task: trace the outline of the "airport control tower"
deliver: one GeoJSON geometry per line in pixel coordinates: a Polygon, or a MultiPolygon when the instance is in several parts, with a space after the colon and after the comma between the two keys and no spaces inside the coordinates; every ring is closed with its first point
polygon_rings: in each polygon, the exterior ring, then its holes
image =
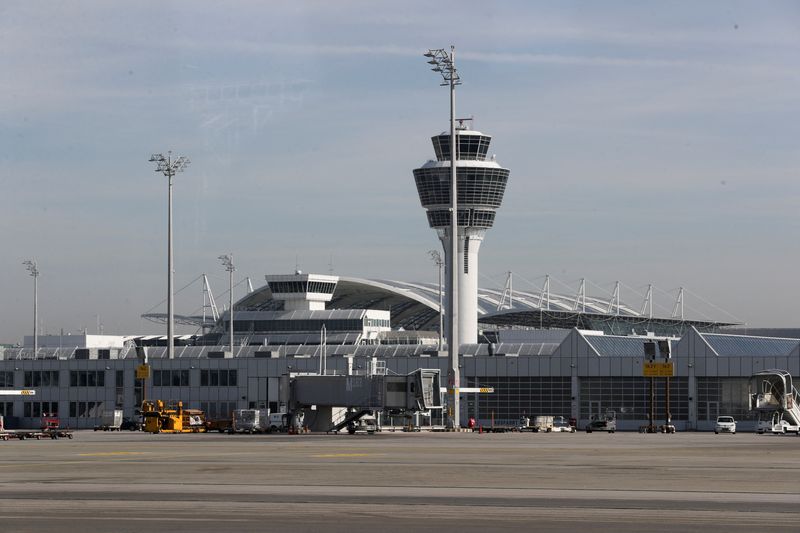
{"type": "MultiPolygon", "coordinates": [[[[456,155],[458,222],[458,289],[459,301],[457,313],[461,343],[477,343],[478,330],[477,326],[478,252],[487,229],[493,226],[496,211],[501,205],[510,171],[497,163],[493,156],[486,158],[491,137],[463,125],[470,120],[460,120],[456,130],[458,151],[456,155]]],[[[432,137],[436,160],[430,160],[413,172],[421,204],[426,209],[429,225],[435,229],[443,244],[445,254],[449,256],[450,211],[450,136],[448,131],[432,137]]],[[[452,277],[449,273],[446,277],[448,284],[452,277]]],[[[453,264],[448,257],[447,264],[453,264]]]]}

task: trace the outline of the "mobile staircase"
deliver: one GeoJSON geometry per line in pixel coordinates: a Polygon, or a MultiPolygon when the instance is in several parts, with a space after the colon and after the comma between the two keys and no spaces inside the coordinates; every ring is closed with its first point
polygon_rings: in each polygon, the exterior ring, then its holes
{"type": "Polygon", "coordinates": [[[793,431],[800,435],[800,395],[793,385],[791,376],[788,371],[777,369],[759,371],[750,378],[749,389],[749,406],[751,411],[756,411],[759,416],[758,432],[765,432],[765,427],[762,421],[771,420],[769,424],[773,432],[778,431],[785,433],[789,431],[793,431]]]}

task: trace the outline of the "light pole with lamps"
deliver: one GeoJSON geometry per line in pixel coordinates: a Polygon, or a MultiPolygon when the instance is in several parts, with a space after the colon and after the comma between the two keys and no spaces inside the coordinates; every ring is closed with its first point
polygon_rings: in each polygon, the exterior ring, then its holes
{"type": "Polygon", "coordinates": [[[458,229],[457,174],[456,164],[458,147],[456,139],[455,118],[455,86],[462,83],[455,67],[454,46],[450,46],[450,53],[443,49],[431,49],[423,55],[428,59],[433,71],[439,73],[443,79],[442,86],[449,86],[450,92],[450,214],[450,254],[445,254],[449,276],[448,309],[448,389],[449,407],[448,428],[457,430],[460,426],[460,404],[459,399],[460,373],[458,360],[460,345],[458,327],[458,229]]]}
{"type": "Polygon", "coordinates": [[[232,281],[233,277],[233,273],[236,269],[232,261],[233,254],[231,252],[230,254],[222,255],[218,257],[229,273],[229,337],[231,353],[233,356],[234,346],[234,331],[233,327],[234,323],[233,310],[233,292],[232,294],[233,285],[232,281]]]}
{"type": "Polygon", "coordinates": [[[37,260],[33,259],[31,260],[27,260],[23,262],[30,274],[30,276],[34,278],[34,303],[33,307],[34,315],[33,340],[34,358],[35,359],[38,352],[38,281],[39,273],[36,261],[37,260]]]}
{"type": "Polygon", "coordinates": [[[183,171],[190,162],[184,155],[172,160],[171,151],[169,151],[166,157],[162,154],[153,154],[148,161],[156,163],[156,167],[155,171],[164,174],[168,179],[168,289],[168,319],[168,359],[174,359],[174,314],[173,275],[174,277],[172,234],[173,234],[172,205],[172,200],[173,178],[176,173],[183,171]]]}
{"type": "Polygon", "coordinates": [[[439,327],[438,350],[443,350],[443,298],[442,285],[443,287],[442,270],[444,263],[438,250],[430,250],[429,254],[432,259],[438,268],[438,292],[439,314],[439,327]]]}

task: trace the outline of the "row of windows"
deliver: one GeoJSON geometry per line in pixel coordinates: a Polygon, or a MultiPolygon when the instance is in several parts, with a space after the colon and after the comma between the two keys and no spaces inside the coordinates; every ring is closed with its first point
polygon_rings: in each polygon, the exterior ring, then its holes
{"type": "Polygon", "coordinates": [[[7,388],[14,388],[14,371],[0,371],[0,387],[7,388]]]}
{"type": "Polygon", "coordinates": [[[201,386],[237,386],[237,371],[234,369],[229,370],[222,369],[218,370],[201,370],[200,381],[201,386]]]}
{"type": "Polygon", "coordinates": [[[180,387],[182,386],[189,387],[189,370],[155,370],[153,373],[153,386],[158,387],[165,386],[163,387],[169,386],[180,387]]]}
{"type": "MultiPolygon", "coordinates": [[[[459,167],[457,171],[458,203],[465,205],[479,205],[498,209],[501,205],[510,170],[501,168],[487,168],[459,167]]],[[[441,168],[420,168],[413,171],[421,204],[425,207],[435,205],[450,205],[450,172],[447,167],[441,168]]]]}
{"type": "MultiPolygon", "coordinates": [[[[490,210],[470,209],[459,209],[458,224],[461,226],[492,228],[495,217],[495,212],[490,210]]],[[[440,210],[432,210],[427,212],[428,221],[430,226],[434,228],[446,227],[450,227],[450,214],[449,210],[444,209],[440,210]]]]}
{"type": "MultiPolygon", "coordinates": [[[[462,160],[485,160],[491,140],[491,136],[477,135],[457,135],[458,145],[457,159],[462,160]]],[[[450,160],[451,156],[450,147],[450,136],[447,134],[432,137],[432,141],[438,161],[450,160]]]]}
{"type": "Polygon", "coordinates": [[[269,289],[274,293],[304,293],[308,292],[312,293],[333,294],[337,283],[316,281],[268,281],[269,289]]]}
{"type": "Polygon", "coordinates": [[[77,386],[82,387],[105,387],[105,371],[96,371],[90,370],[88,371],[70,371],[70,386],[75,387],[77,386]]]}
{"type": "MultiPolygon", "coordinates": [[[[326,331],[331,332],[336,331],[359,332],[363,330],[364,322],[360,319],[313,319],[309,320],[234,320],[234,331],[244,333],[252,332],[257,333],[266,333],[300,331],[304,332],[313,331],[320,331],[323,325],[326,327],[326,331]]],[[[225,321],[225,329],[229,330],[229,322],[225,321]]]]}
{"type": "Polygon", "coordinates": [[[42,371],[24,371],[24,387],[48,387],[52,386],[55,387],[59,386],[59,371],[53,370],[46,370],[42,371]]]}
{"type": "Polygon", "coordinates": [[[36,418],[46,416],[58,416],[58,402],[55,401],[51,402],[23,402],[23,416],[36,418]]]}
{"type": "Polygon", "coordinates": [[[363,324],[367,327],[390,327],[390,321],[386,319],[365,318],[363,324]]]}

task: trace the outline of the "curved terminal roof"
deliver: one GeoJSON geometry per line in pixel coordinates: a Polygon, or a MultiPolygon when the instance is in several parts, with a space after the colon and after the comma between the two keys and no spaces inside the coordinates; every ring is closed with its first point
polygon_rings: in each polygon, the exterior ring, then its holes
{"type": "MultiPolygon", "coordinates": [[[[514,291],[511,305],[500,289],[478,289],[478,323],[503,327],[527,327],[599,329],[618,334],[642,333],[646,331],[681,333],[693,325],[701,331],[713,331],[732,324],[707,321],[692,321],[669,318],[651,318],[641,315],[632,307],[623,303],[617,305],[606,299],[588,296],[579,300],[577,296],[551,293],[548,302],[538,292],[514,291]]],[[[327,309],[381,309],[390,311],[392,329],[438,331],[439,311],[438,285],[434,283],[415,283],[392,280],[340,277],[333,297],[327,309]]],[[[234,306],[241,310],[282,310],[282,302],[273,299],[269,287],[265,285],[238,301],[234,306]]]]}

